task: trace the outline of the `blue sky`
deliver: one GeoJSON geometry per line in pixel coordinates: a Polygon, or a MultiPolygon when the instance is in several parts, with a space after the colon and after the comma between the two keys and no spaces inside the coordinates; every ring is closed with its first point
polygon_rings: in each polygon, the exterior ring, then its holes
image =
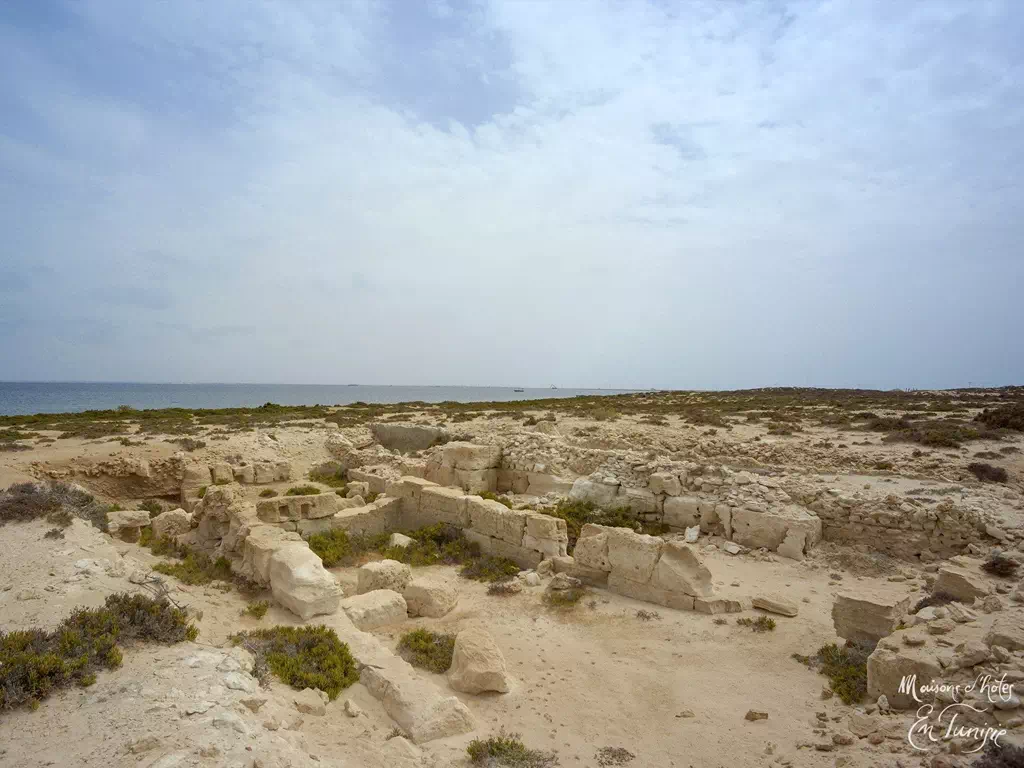
{"type": "Polygon", "coordinates": [[[721,388],[780,385],[919,387],[1024,383],[1024,257],[1024,5],[1013,0],[608,2],[475,0],[419,3],[240,0],[7,0],[0,10],[0,380],[210,381],[721,388]]]}

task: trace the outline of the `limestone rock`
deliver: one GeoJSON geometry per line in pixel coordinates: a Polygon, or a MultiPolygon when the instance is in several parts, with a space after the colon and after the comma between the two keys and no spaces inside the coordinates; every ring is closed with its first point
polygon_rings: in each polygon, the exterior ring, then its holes
{"type": "Polygon", "coordinates": [[[591,524],[585,524],[581,530],[580,536],[577,541],[573,556],[577,564],[584,567],[602,571],[611,571],[611,565],[608,558],[608,530],[603,526],[591,524]]]}
{"type": "Polygon", "coordinates": [[[448,672],[449,683],[456,690],[466,693],[476,694],[488,691],[507,693],[510,689],[510,682],[503,655],[491,636],[481,628],[468,628],[457,633],[451,667],[448,672]]]}
{"type": "Polygon", "coordinates": [[[669,472],[656,472],[651,474],[648,485],[650,491],[655,494],[662,493],[672,496],[677,496],[682,493],[682,486],[677,475],[669,472]]]}
{"type": "Polygon", "coordinates": [[[1024,650],[1024,623],[1012,616],[1001,616],[995,620],[992,626],[984,637],[985,644],[989,646],[1000,646],[1011,652],[1024,650]]]}
{"type": "Polygon", "coordinates": [[[577,501],[589,501],[602,508],[614,508],[615,500],[618,493],[619,483],[606,483],[592,478],[582,477],[575,480],[569,494],[570,499],[577,501]]]}
{"type": "Polygon", "coordinates": [[[439,427],[423,425],[392,423],[375,423],[370,425],[370,429],[375,439],[386,448],[404,453],[423,450],[439,443],[449,437],[446,429],[439,427]]]}
{"type": "Polygon", "coordinates": [[[113,536],[117,536],[131,540],[138,540],[141,528],[150,525],[149,513],[144,510],[123,510],[107,512],[107,520],[108,532],[113,536]]]}
{"type": "Polygon", "coordinates": [[[418,616],[437,618],[447,615],[458,603],[458,592],[452,583],[439,577],[424,577],[416,578],[409,582],[402,594],[406,601],[409,615],[413,617],[418,616]]]}
{"type": "Polygon", "coordinates": [[[874,644],[894,631],[898,623],[909,607],[909,597],[898,599],[887,596],[872,596],[860,592],[838,594],[832,610],[832,617],[836,633],[842,638],[864,644],[874,644]]]}
{"type": "Polygon", "coordinates": [[[900,691],[902,679],[907,676],[916,675],[917,688],[941,680],[942,672],[941,667],[925,649],[907,648],[896,651],[880,646],[867,659],[868,694],[873,700],[884,694],[891,707],[897,709],[909,709],[917,706],[910,693],[900,691]]]}
{"type": "Polygon", "coordinates": [[[502,451],[501,445],[479,445],[467,442],[449,442],[442,449],[442,463],[459,470],[465,470],[476,471],[495,468],[501,465],[502,451]]]}
{"type": "Polygon", "coordinates": [[[397,532],[392,534],[389,540],[389,545],[404,548],[406,548],[415,542],[415,540],[408,536],[397,532]]]}
{"type": "Polygon", "coordinates": [[[753,598],[751,606],[776,614],[789,617],[794,617],[798,615],[798,607],[796,603],[792,601],[776,595],[768,594],[761,594],[753,598]]]}
{"type": "Polygon", "coordinates": [[[352,622],[357,628],[364,631],[404,621],[407,617],[407,604],[401,594],[388,589],[380,589],[347,598],[341,602],[341,606],[352,622]]]}
{"type": "Polygon", "coordinates": [[[953,596],[958,600],[969,604],[973,602],[975,598],[983,598],[988,595],[990,591],[987,582],[982,576],[954,566],[944,566],[939,569],[938,576],[933,591],[947,593],[953,596]]]}
{"type": "Polygon", "coordinates": [[[778,547],[777,551],[779,555],[795,560],[799,561],[804,559],[804,553],[806,538],[806,534],[802,531],[790,530],[783,541],[778,547]]]}
{"type": "Polygon", "coordinates": [[[305,688],[300,692],[293,694],[293,702],[296,709],[301,713],[321,717],[326,714],[326,706],[328,699],[327,694],[317,689],[305,688]]]}
{"type": "Polygon", "coordinates": [[[412,578],[410,565],[386,558],[385,560],[369,562],[359,568],[357,574],[357,594],[362,594],[376,590],[391,590],[400,594],[406,587],[412,578]]]}
{"type": "Polygon", "coordinates": [[[664,541],[657,537],[641,534],[622,528],[609,528],[608,533],[608,559],[613,572],[617,572],[620,577],[639,583],[645,583],[650,580],[661,553],[664,541]]]}
{"type": "Polygon", "coordinates": [[[690,497],[676,496],[670,496],[664,500],[664,508],[663,522],[673,528],[686,529],[700,524],[701,518],[698,499],[690,497]]]}
{"type": "Polygon", "coordinates": [[[695,597],[710,598],[714,593],[709,569],[705,566],[695,550],[687,544],[679,541],[669,541],[664,544],[651,578],[651,585],[657,588],[681,593],[695,597]]]}
{"type": "Polygon", "coordinates": [[[271,554],[269,566],[269,578],[273,595],[277,601],[303,619],[308,619],[316,615],[333,613],[337,610],[343,594],[332,575],[323,567],[322,560],[304,543],[289,542],[271,554]]]}
{"type": "Polygon", "coordinates": [[[179,507],[178,509],[163,512],[150,521],[154,540],[164,539],[187,533],[191,527],[192,515],[179,507]]]}

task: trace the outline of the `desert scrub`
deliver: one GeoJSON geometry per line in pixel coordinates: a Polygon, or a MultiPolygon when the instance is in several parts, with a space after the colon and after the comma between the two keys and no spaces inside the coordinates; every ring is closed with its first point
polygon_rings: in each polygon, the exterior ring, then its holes
{"type": "Polygon", "coordinates": [[[250,617],[260,621],[265,615],[269,608],[269,601],[265,600],[258,601],[249,603],[246,608],[242,610],[242,615],[250,617]]]}
{"type": "Polygon", "coordinates": [[[814,656],[792,655],[796,660],[820,672],[829,679],[831,689],[847,706],[859,703],[867,693],[867,659],[874,648],[849,643],[843,648],[834,643],[822,646],[814,656]]]}
{"type": "Polygon", "coordinates": [[[346,469],[338,462],[329,461],[311,469],[308,475],[309,479],[336,489],[344,489],[348,482],[346,469]]]}
{"type": "Polygon", "coordinates": [[[598,507],[592,502],[564,499],[553,508],[541,510],[546,514],[566,520],[568,539],[568,554],[573,552],[583,526],[590,523],[615,527],[625,527],[639,533],[643,527],[636,514],[627,507],[606,510],[598,507]]]}
{"type": "Polygon", "coordinates": [[[149,513],[151,519],[165,511],[163,506],[157,499],[149,499],[139,504],[138,509],[146,511],[149,513]]]}
{"type": "Polygon", "coordinates": [[[509,580],[490,583],[487,589],[487,594],[493,596],[508,597],[522,592],[522,586],[517,582],[509,580]]]}
{"type": "Polygon", "coordinates": [[[497,735],[484,740],[475,739],[466,747],[471,764],[488,768],[549,768],[558,764],[557,755],[526,747],[517,733],[506,733],[502,728],[497,735]]]}
{"type": "Polygon", "coordinates": [[[999,553],[993,553],[981,566],[986,572],[999,577],[1011,577],[1015,575],[1019,567],[1019,563],[999,553]]]}
{"type": "Polygon", "coordinates": [[[314,486],[308,485],[303,485],[301,486],[295,486],[288,489],[285,493],[286,496],[294,496],[317,495],[321,493],[320,489],[314,486]]]}
{"type": "Polygon", "coordinates": [[[311,535],[308,541],[310,549],[321,558],[325,567],[333,567],[344,563],[354,552],[348,533],[340,529],[333,529],[325,532],[311,535]]]}
{"type": "Polygon", "coordinates": [[[75,517],[87,520],[101,530],[106,531],[106,514],[112,507],[99,502],[90,494],[74,486],[60,482],[36,483],[28,482],[12,485],[0,493],[0,526],[12,522],[21,522],[43,518],[56,525],[67,527],[75,517]]]}
{"type": "Polygon", "coordinates": [[[554,590],[548,589],[544,592],[542,600],[547,605],[553,608],[562,609],[573,609],[578,603],[588,593],[585,587],[571,587],[571,588],[560,590],[554,590]]]}
{"type": "Polygon", "coordinates": [[[277,496],[278,492],[273,489],[268,488],[262,490],[259,494],[259,498],[272,498],[277,496]]]}
{"type": "Polygon", "coordinates": [[[197,497],[201,499],[204,498],[208,488],[208,486],[203,486],[198,489],[197,493],[197,497]]]}
{"type": "Polygon", "coordinates": [[[737,618],[736,623],[737,625],[750,627],[755,633],[762,633],[772,631],[776,628],[776,624],[775,620],[767,616],[762,615],[754,619],[747,617],[737,618]]]}
{"type": "Polygon", "coordinates": [[[1006,469],[989,464],[980,462],[973,462],[967,465],[967,470],[971,472],[977,479],[983,482],[993,482],[1004,483],[1008,481],[1008,474],[1006,469]]]}
{"type": "Polygon", "coordinates": [[[73,685],[88,686],[95,682],[97,670],[120,666],[122,655],[117,642],[124,640],[171,643],[197,639],[198,631],[189,621],[186,613],[163,599],[119,593],[107,596],[104,607],[95,609],[77,609],[52,632],[36,629],[6,633],[0,629],[0,711],[26,704],[34,708],[53,691],[73,685]]]}
{"type": "MultiPolygon", "coordinates": [[[[179,562],[161,562],[153,565],[153,571],[174,577],[183,583],[189,585],[204,585],[216,581],[231,582],[233,577],[229,560],[222,556],[214,560],[202,553],[184,550],[185,554],[179,562]]],[[[174,554],[180,554],[181,550],[174,554]]]]}
{"type": "Polygon", "coordinates": [[[256,655],[256,668],[265,667],[282,681],[297,690],[312,688],[326,692],[332,701],[341,691],[359,680],[359,671],[347,645],[340,640],[334,630],[323,625],[313,626],[291,627],[280,626],[272,628],[242,632],[230,637],[234,644],[245,648],[256,655]]]}
{"type": "Polygon", "coordinates": [[[400,656],[414,666],[422,668],[437,673],[443,673],[451,667],[456,635],[439,633],[435,633],[425,629],[417,629],[404,634],[400,639],[397,649],[400,656]]]}
{"type": "Polygon", "coordinates": [[[611,768],[615,766],[624,766],[633,760],[636,756],[624,748],[620,747],[603,747],[598,749],[595,757],[597,764],[600,768],[611,768]]]}
{"type": "Polygon", "coordinates": [[[181,438],[175,438],[168,441],[169,442],[177,445],[187,452],[192,452],[201,448],[205,448],[207,444],[202,440],[195,439],[190,437],[183,437],[181,438]]]}
{"type": "Polygon", "coordinates": [[[459,573],[461,577],[473,580],[492,583],[509,581],[519,573],[520,568],[516,563],[506,558],[487,555],[479,555],[464,564],[459,573]]]}

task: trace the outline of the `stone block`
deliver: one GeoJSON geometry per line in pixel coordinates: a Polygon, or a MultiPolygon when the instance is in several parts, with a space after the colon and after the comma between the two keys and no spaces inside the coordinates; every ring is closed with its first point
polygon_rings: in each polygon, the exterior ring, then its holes
{"type": "Polygon", "coordinates": [[[882,595],[873,595],[859,590],[855,593],[842,593],[837,596],[832,609],[832,617],[836,633],[840,637],[861,644],[874,644],[892,633],[909,608],[910,597],[900,598],[882,595]]]}
{"type": "Polygon", "coordinates": [[[515,510],[511,510],[499,502],[470,495],[467,499],[470,527],[478,533],[502,540],[517,546],[521,544],[524,533],[526,521],[526,512],[515,510]]]}
{"type": "Polygon", "coordinates": [[[664,508],[663,522],[673,528],[684,529],[699,524],[701,517],[698,506],[698,499],[692,497],[676,496],[669,496],[664,501],[664,508]]]}
{"type": "Polygon", "coordinates": [[[402,622],[407,619],[407,604],[401,594],[388,589],[381,589],[346,598],[341,602],[341,606],[348,617],[357,628],[364,631],[402,622]]]}
{"type": "Polygon", "coordinates": [[[462,528],[470,526],[470,516],[467,504],[468,496],[459,489],[436,486],[422,489],[420,495],[420,505],[419,509],[420,517],[431,520],[430,524],[441,523],[447,523],[462,528]]]}
{"type": "Polygon", "coordinates": [[[663,540],[656,537],[637,533],[624,528],[610,528],[608,532],[608,559],[613,572],[626,579],[639,583],[649,582],[662,551],[663,540]]]}

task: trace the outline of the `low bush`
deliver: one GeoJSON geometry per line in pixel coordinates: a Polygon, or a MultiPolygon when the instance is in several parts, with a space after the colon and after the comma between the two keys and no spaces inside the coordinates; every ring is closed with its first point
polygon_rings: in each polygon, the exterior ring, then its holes
{"type": "Polygon", "coordinates": [[[992,429],[1007,429],[1024,432],[1024,402],[1017,402],[1002,405],[992,409],[985,409],[974,418],[975,422],[981,423],[992,429]]]}
{"type": "Polygon", "coordinates": [[[987,743],[981,756],[971,764],[971,768],[1024,768],[1024,747],[1006,742],[998,743],[994,740],[987,743]]]}
{"type": "Polygon", "coordinates": [[[1019,563],[999,553],[994,553],[982,564],[981,568],[990,574],[1001,577],[1013,577],[1019,568],[1019,563]]]}
{"type": "Polygon", "coordinates": [[[164,511],[163,505],[157,499],[151,499],[143,502],[138,505],[138,508],[148,512],[151,519],[164,511]]]}
{"type": "Polygon", "coordinates": [[[49,522],[66,528],[75,517],[87,520],[101,530],[106,530],[106,514],[112,507],[98,501],[90,494],[74,486],[62,482],[35,483],[29,482],[12,485],[0,493],[0,526],[12,522],[21,522],[44,518],[49,522]]]}
{"type": "Polygon", "coordinates": [[[94,684],[97,670],[117,668],[123,657],[117,643],[126,640],[171,643],[197,639],[198,631],[189,621],[186,613],[165,599],[120,593],[107,596],[104,607],[95,609],[77,609],[52,632],[37,629],[9,632],[0,631],[0,710],[27,704],[34,708],[53,691],[73,685],[86,686],[94,684]]]}
{"type": "Polygon", "coordinates": [[[188,437],[183,437],[179,438],[175,438],[168,441],[169,442],[177,445],[187,452],[192,452],[199,449],[205,448],[207,444],[205,441],[188,437]]]}
{"type": "Polygon", "coordinates": [[[230,582],[233,578],[230,562],[226,557],[218,557],[215,561],[205,554],[198,552],[187,551],[179,562],[161,562],[154,565],[153,570],[159,573],[172,576],[187,585],[204,585],[216,581],[230,582]]]}
{"type": "Polygon", "coordinates": [[[325,567],[333,567],[344,563],[347,558],[353,554],[351,543],[347,532],[340,529],[333,529],[325,532],[311,535],[308,540],[309,548],[321,558],[325,567]]]}
{"type": "Polygon", "coordinates": [[[549,768],[558,764],[558,760],[555,754],[527,748],[516,733],[506,733],[502,728],[497,735],[484,740],[475,739],[466,747],[471,764],[488,768],[549,768]]]}
{"type": "Polygon", "coordinates": [[[328,461],[310,470],[308,476],[310,480],[326,485],[332,488],[342,489],[348,484],[347,471],[339,462],[328,461]]]}
{"type": "Polygon", "coordinates": [[[276,497],[279,493],[273,489],[268,488],[263,490],[259,493],[259,497],[264,498],[269,498],[276,497]]]}
{"type": "Polygon", "coordinates": [[[285,493],[286,496],[295,496],[318,495],[322,492],[320,489],[314,486],[308,485],[303,485],[301,486],[296,486],[288,489],[285,493]]]}
{"type": "Polygon", "coordinates": [[[583,587],[572,587],[572,588],[561,590],[545,590],[542,598],[544,603],[551,607],[561,609],[567,609],[575,607],[579,601],[589,592],[583,587]]]}
{"type": "Polygon", "coordinates": [[[347,645],[340,640],[334,630],[323,625],[314,626],[288,627],[282,626],[238,633],[230,638],[234,644],[245,648],[255,655],[257,669],[265,667],[282,681],[297,690],[311,688],[323,690],[332,701],[346,688],[359,680],[359,669],[347,645]]]}
{"type": "Polygon", "coordinates": [[[414,666],[422,668],[437,673],[445,673],[451,666],[455,642],[455,635],[432,632],[421,628],[404,634],[400,639],[397,650],[400,656],[414,666]]]}
{"type": "Polygon", "coordinates": [[[917,601],[910,611],[913,615],[925,607],[945,605],[957,601],[956,597],[946,592],[940,590],[925,596],[917,601]]]}
{"type": "Polygon", "coordinates": [[[967,469],[979,480],[983,482],[993,482],[1004,483],[1008,481],[1008,474],[1005,468],[994,466],[990,464],[978,462],[973,462],[967,465],[967,469]]]}
{"type": "Polygon", "coordinates": [[[640,533],[645,528],[635,513],[627,507],[606,510],[599,508],[593,502],[564,499],[553,508],[542,510],[545,514],[565,520],[567,526],[569,555],[573,552],[583,525],[590,523],[616,527],[625,527],[640,533]]]}
{"type": "Polygon", "coordinates": [[[510,580],[505,581],[498,581],[490,583],[487,589],[487,594],[491,596],[508,597],[522,592],[522,586],[517,582],[510,580]]]}
{"type": "Polygon", "coordinates": [[[498,502],[510,509],[512,509],[512,502],[507,497],[499,495],[490,491],[483,491],[478,493],[481,498],[498,502]]]}
{"type": "Polygon", "coordinates": [[[867,659],[874,648],[850,643],[843,647],[833,643],[821,647],[814,656],[807,657],[794,654],[795,658],[811,667],[815,668],[829,679],[831,689],[845,704],[852,705],[859,703],[867,693],[867,659]]]}
{"type": "Polygon", "coordinates": [[[483,555],[479,555],[465,563],[459,572],[461,577],[473,580],[492,583],[509,581],[519,573],[520,568],[516,563],[506,558],[483,555]]]}

